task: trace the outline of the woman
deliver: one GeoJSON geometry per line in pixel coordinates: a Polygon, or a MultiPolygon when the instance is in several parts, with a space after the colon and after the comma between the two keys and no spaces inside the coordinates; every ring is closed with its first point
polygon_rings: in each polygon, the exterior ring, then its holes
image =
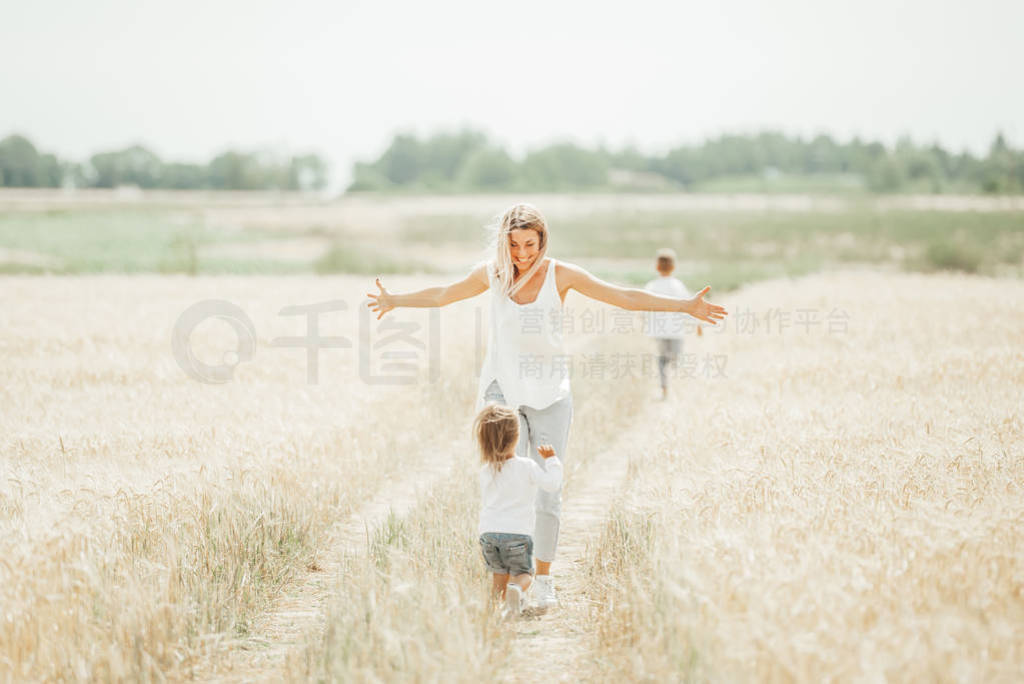
{"type": "MultiPolygon", "coordinates": [[[[494,241],[495,260],[477,265],[466,278],[446,287],[436,287],[405,294],[389,293],[377,278],[378,294],[367,293],[373,300],[367,305],[380,316],[397,307],[440,307],[490,291],[491,301],[489,341],[479,383],[477,410],[485,403],[496,402],[518,410],[520,418],[520,434],[516,454],[542,462],[536,447],[549,443],[564,462],[572,410],[572,401],[559,324],[562,304],[568,291],[573,289],[590,298],[629,310],[682,312],[714,325],[726,315],[725,308],[705,302],[703,296],[711,289],[707,286],[691,299],[675,299],[632,288],[619,287],[600,280],[578,266],[547,257],[548,233],[545,218],[530,204],[516,204],[507,210],[498,223],[494,241]]],[[[533,583],[536,605],[547,608],[557,604],[550,572],[557,545],[560,514],[560,492],[538,492],[534,544],[537,575],[533,583]]]]}

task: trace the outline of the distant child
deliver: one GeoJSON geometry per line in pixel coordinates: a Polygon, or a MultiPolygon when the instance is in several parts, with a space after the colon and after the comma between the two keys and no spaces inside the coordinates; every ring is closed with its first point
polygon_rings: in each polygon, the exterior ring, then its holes
{"type": "Polygon", "coordinates": [[[480,471],[481,503],[479,522],[480,545],[486,565],[493,574],[492,597],[496,600],[503,598],[511,616],[519,615],[525,606],[526,594],[532,583],[533,565],[533,537],[537,489],[553,492],[560,488],[563,472],[562,464],[550,445],[538,445],[538,451],[545,461],[543,469],[535,460],[515,456],[520,430],[518,411],[504,406],[489,403],[475,419],[473,430],[480,449],[482,465],[480,471]]]}
{"type": "MultiPolygon", "coordinates": [[[[676,366],[682,346],[684,328],[687,324],[686,314],[667,312],[649,312],[647,323],[647,334],[656,340],[657,345],[659,377],[663,401],[668,395],[668,375],[665,368],[670,364],[676,366]]],[[[692,296],[680,280],[671,276],[675,267],[676,255],[673,249],[664,248],[657,251],[656,269],[660,277],[646,283],[645,289],[656,294],[678,298],[688,298],[692,296]]],[[[697,336],[702,335],[701,327],[697,326],[697,336]]]]}

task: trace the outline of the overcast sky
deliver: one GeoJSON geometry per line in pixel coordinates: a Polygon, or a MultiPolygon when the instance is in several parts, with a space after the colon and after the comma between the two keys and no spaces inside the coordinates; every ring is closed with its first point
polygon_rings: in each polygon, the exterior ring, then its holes
{"type": "Polygon", "coordinates": [[[807,135],[825,131],[845,141],[855,134],[889,143],[901,135],[983,153],[999,128],[1015,146],[1024,146],[1024,2],[1017,0],[749,0],[599,3],[589,2],[349,2],[345,0],[203,0],[96,0],[92,2],[0,0],[0,137],[14,131],[27,135],[41,148],[72,159],[141,141],[166,159],[204,161],[228,146],[320,152],[333,163],[337,184],[348,177],[352,160],[376,158],[397,130],[426,134],[470,124],[516,153],[559,139],[618,146],[629,142],[650,153],[726,132],[753,132],[769,128],[807,135]]]}

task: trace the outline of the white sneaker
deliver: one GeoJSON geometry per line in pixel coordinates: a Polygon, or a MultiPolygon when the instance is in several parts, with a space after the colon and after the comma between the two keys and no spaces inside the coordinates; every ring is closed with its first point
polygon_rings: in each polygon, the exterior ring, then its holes
{"type": "Polygon", "coordinates": [[[558,602],[556,597],[553,579],[550,575],[538,575],[534,578],[533,587],[534,600],[538,608],[548,608],[557,606],[558,602]]]}
{"type": "Polygon", "coordinates": [[[522,589],[519,585],[510,582],[506,587],[505,602],[507,611],[509,616],[514,617],[519,616],[523,610],[525,602],[522,589]]]}

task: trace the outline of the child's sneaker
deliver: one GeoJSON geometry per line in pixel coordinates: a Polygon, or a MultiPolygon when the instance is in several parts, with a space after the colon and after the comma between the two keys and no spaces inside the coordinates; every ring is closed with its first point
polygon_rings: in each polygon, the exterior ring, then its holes
{"type": "Polygon", "coordinates": [[[553,583],[553,580],[550,575],[538,575],[534,578],[533,587],[533,593],[536,606],[543,609],[557,606],[557,600],[553,583]]]}
{"type": "Polygon", "coordinates": [[[506,587],[505,601],[508,614],[511,617],[519,616],[523,610],[525,602],[522,589],[519,585],[510,582],[506,587]]]}

